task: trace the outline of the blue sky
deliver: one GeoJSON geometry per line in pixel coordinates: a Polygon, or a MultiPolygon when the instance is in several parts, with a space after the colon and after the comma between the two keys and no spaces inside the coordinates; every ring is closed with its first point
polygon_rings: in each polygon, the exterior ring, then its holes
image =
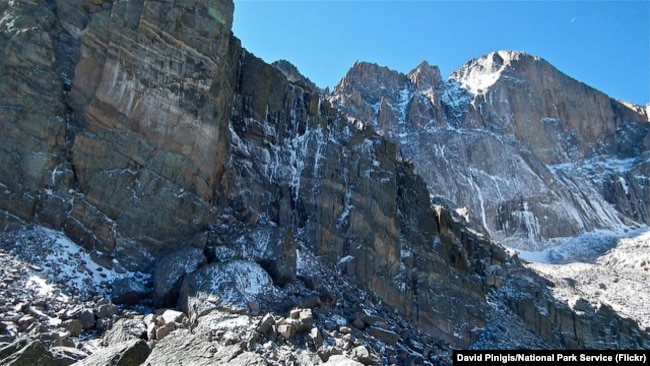
{"type": "Polygon", "coordinates": [[[356,61],[373,62],[406,73],[425,60],[440,67],[444,78],[467,61],[496,50],[518,50],[542,57],[565,73],[616,98],[644,105],[650,101],[650,2],[646,0],[634,1],[338,1],[303,1],[235,0],[234,33],[248,50],[268,62],[285,59],[296,65],[301,72],[321,87],[333,87],[356,61]]]}

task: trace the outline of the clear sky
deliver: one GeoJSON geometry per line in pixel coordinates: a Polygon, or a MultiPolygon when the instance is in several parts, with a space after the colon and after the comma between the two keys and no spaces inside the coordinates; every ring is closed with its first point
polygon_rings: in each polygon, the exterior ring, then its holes
{"type": "Polygon", "coordinates": [[[285,59],[296,65],[301,72],[321,87],[334,87],[356,61],[372,62],[405,73],[416,67],[423,60],[440,67],[444,78],[467,61],[497,50],[518,50],[544,58],[563,72],[615,98],[643,105],[650,103],[650,1],[428,1],[305,1],[235,0],[234,33],[249,51],[268,62],[285,59]]]}

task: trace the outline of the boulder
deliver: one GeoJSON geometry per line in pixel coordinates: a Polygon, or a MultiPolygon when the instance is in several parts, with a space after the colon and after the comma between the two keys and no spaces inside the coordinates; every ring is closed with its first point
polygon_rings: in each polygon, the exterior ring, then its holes
{"type": "Polygon", "coordinates": [[[93,329],[96,325],[96,321],[95,316],[93,311],[89,309],[84,309],[78,314],[77,319],[85,330],[93,329]]]}
{"type": "Polygon", "coordinates": [[[143,283],[134,277],[125,277],[114,281],[112,285],[112,292],[111,299],[114,304],[125,305],[133,305],[137,304],[151,294],[151,291],[145,287],[143,283]]]}
{"type": "Polygon", "coordinates": [[[388,345],[395,346],[399,340],[399,336],[393,331],[374,326],[370,326],[367,331],[370,335],[387,344],[388,345]]]}
{"type": "Polygon", "coordinates": [[[355,347],[352,351],[353,359],[365,365],[369,365],[372,364],[372,357],[370,353],[366,347],[362,345],[355,347]]]}
{"type": "Polygon", "coordinates": [[[282,240],[277,246],[280,254],[268,260],[264,260],[260,262],[270,275],[276,285],[280,286],[294,283],[296,279],[296,262],[297,258],[296,253],[296,244],[291,230],[286,231],[282,240]]]}
{"type": "Polygon", "coordinates": [[[273,293],[273,283],[267,272],[255,262],[237,260],[224,263],[212,263],[185,277],[180,291],[179,306],[189,317],[192,322],[198,317],[208,313],[213,310],[218,310],[245,315],[249,308],[249,302],[254,301],[261,295],[273,293]]]}
{"type": "Polygon", "coordinates": [[[178,298],[182,281],[186,275],[195,271],[200,267],[206,264],[207,260],[202,249],[191,247],[187,247],[168,254],[162,257],[158,262],[154,271],[153,282],[154,287],[153,294],[154,307],[158,308],[173,307],[178,303],[178,298]]]}
{"type": "Polygon", "coordinates": [[[171,323],[167,323],[159,327],[155,330],[155,336],[157,340],[161,340],[171,333],[173,331],[176,329],[176,323],[172,322],[171,323]]]}
{"type": "Polygon", "coordinates": [[[69,365],[73,363],[73,362],[66,363],[57,361],[52,353],[38,340],[32,340],[25,338],[21,338],[0,350],[0,364],[7,366],[38,365],[48,366],[69,365]]]}
{"type": "Polygon", "coordinates": [[[103,304],[99,306],[98,306],[95,312],[95,315],[97,319],[104,319],[109,318],[117,314],[118,313],[118,309],[116,305],[112,304],[103,304]]]}
{"type": "Polygon", "coordinates": [[[105,332],[102,338],[102,344],[109,346],[116,345],[126,341],[143,338],[146,332],[146,328],[144,323],[135,319],[130,319],[125,318],[117,320],[109,330],[105,332]]]}
{"type": "Polygon", "coordinates": [[[143,365],[185,365],[200,366],[223,365],[238,365],[261,366],[266,364],[260,356],[250,352],[245,352],[241,343],[226,345],[215,347],[213,343],[208,341],[202,337],[198,337],[187,330],[182,329],[175,332],[158,342],[143,365]]]}
{"type": "Polygon", "coordinates": [[[275,320],[272,314],[268,313],[260,320],[260,321],[256,329],[258,333],[264,334],[268,333],[271,329],[274,324],[275,326],[275,320]]]}
{"type": "Polygon", "coordinates": [[[186,315],[182,312],[175,310],[171,309],[167,309],[161,314],[160,318],[161,318],[163,323],[166,324],[178,323],[182,323],[187,319],[186,315]]]}
{"type": "Polygon", "coordinates": [[[60,366],[73,364],[84,359],[89,356],[85,352],[73,347],[69,347],[54,347],[50,349],[50,351],[55,359],[58,360],[60,366]]]}
{"type": "Polygon", "coordinates": [[[141,339],[135,339],[112,345],[106,348],[101,349],[84,359],[74,364],[76,366],[126,366],[139,365],[143,364],[151,352],[151,350],[145,341],[141,339]]]}
{"type": "Polygon", "coordinates": [[[296,334],[296,327],[292,324],[279,324],[277,328],[278,333],[287,340],[291,340],[296,334]]]}
{"type": "Polygon", "coordinates": [[[78,337],[80,335],[84,328],[82,323],[78,320],[74,319],[69,319],[62,322],[62,324],[63,328],[70,332],[70,335],[74,337],[78,337]]]}
{"type": "Polygon", "coordinates": [[[344,356],[339,354],[340,355],[333,355],[328,357],[328,361],[322,364],[322,365],[327,366],[360,366],[364,364],[350,359],[344,356]]]}

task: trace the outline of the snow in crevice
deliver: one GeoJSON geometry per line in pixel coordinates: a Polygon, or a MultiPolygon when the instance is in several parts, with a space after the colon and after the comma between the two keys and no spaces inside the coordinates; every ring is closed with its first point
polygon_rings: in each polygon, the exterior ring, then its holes
{"type": "Polygon", "coordinates": [[[341,213],[337,219],[337,225],[339,226],[343,225],[347,223],[351,212],[354,207],[352,204],[352,188],[347,182],[347,175],[348,174],[344,175],[345,179],[345,193],[343,199],[343,209],[341,213]]]}

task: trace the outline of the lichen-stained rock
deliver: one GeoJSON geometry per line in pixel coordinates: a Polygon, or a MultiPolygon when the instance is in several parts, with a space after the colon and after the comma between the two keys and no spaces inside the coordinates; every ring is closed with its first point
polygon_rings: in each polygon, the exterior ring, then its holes
{"type": "MultiPolygon", "coordinates": [[[[233,5],[231,1],[178,1],[171,5],[164,2],[134,1],[114,3],[93,14],[81,40],[79,60],[74,71],[71,98],[77,124],[84,127],[76,136],[72,152],[80,187],[85,193],[84,199],[115,221],[119,234],[140,241],[148,252],[155,254],[169,249],[178,240],[192,235],[206,223],[208,218],[208,204],[221,178],[227,153],[226,129],[232,90],[229,86],[230,79],[225,71],[232,21],[233,5]]],[[[77,221],[86,222],[86,217],[78,217],[77,221]]]]}
{"type": "Polygon", "coordinates": [[[248,303],[254,301],[260,296],[271,295],[273,291],[273,282],[267,272],[254,262],[239,260],[222,263],[210,263],[184,278],[180,291],[179,306],[188,316],[191,322],[213,310],[219,310],[239,314],[244,314],[249,310],[248,303]]]}

